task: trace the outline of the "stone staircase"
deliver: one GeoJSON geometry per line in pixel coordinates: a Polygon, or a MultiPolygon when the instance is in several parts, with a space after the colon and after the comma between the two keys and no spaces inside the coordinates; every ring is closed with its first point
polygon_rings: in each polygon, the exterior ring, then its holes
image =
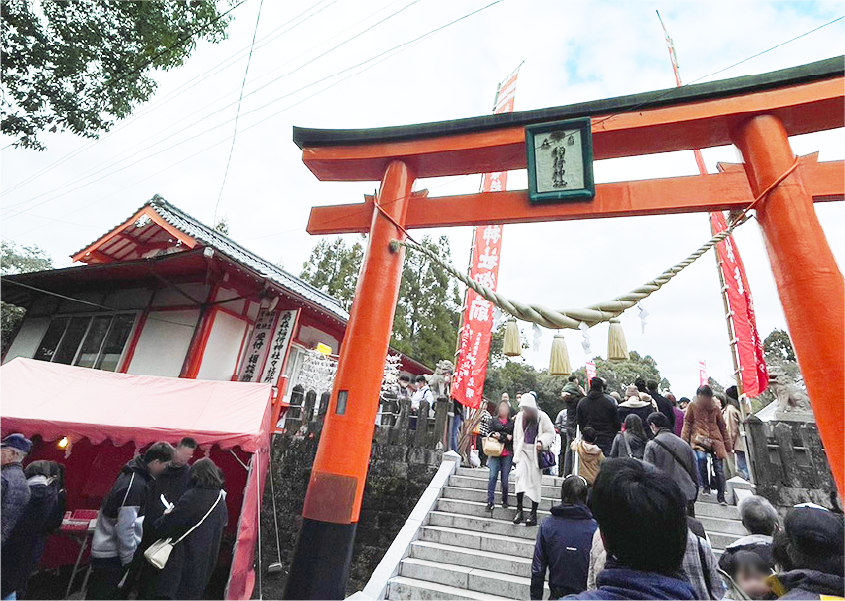
{"type": "MultiPolygon", "coordinates": [[[[398,573],[388,581],[386,598],[394,600],[423,599],[489,600],[529,598],[532,556],[538,527],[529,527],[513,524],[515,499],[513,478],[510,483],[510,509],[500,507],[500,488],[497,484],[496,507],[490,512],[486,508],[487,468],[476,469],[459,467],[428,514],[417,539],[411,543],[408,555],[401,562],[398,573]]],[[[696,515],[704,525],[717,556],[730,543],[745,534],[735,506],[723,506],[715,503],[715,497],[696,504],[696,515]]],[[[538,516],[541,520],[548,516],[551,506],[559,503],[561,478],[544,476],[538,516]]],[[[546,585],[545,596],[549,594],[546,585]]]]}

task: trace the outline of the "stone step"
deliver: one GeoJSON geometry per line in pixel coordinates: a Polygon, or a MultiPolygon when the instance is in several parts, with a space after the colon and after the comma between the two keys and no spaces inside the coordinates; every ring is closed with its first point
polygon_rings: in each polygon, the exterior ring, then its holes
{"type": "Polygon", "coordinates": [[[740,537],[745,535],[746,531],[741,522],[733,519],[727,519],[715,517],[703,516],[697,516],[697,519],[702,523],[707,533],[716,532],[734,535],[740,537]]]}
{"type": "MultiPolygon", "coordinates": [[[[509,522],[512,521],[516,514],[516,510],[513,505],[508,508],[504,508],[497,504],[492,511],[486,509],[486,501],[467,501],[462,499],[448,498],[441,497],[437,502],[436,509],[444,512],[461,514],[470,516],[485,517],[509,522]]],[[[549,512],[542,509],[538,511],[538,520],[542,521],[543,517],[549,515],[549,512]]]]}
{"type": "Polygon", "coordinates": [[[719,532],[707,531],[707,534],[710,539],[711,547],[715,549],[724,549],[743,535],[729,534],[719,532]]]}
{"type": "MultiPolygon", "coordinates": [[[[459,499],[463,500],[481,502],[486,504],[487,496],[486,490],[471,488],[463,488],[450,486],[443,489],[443,498],[459,499]]],[[[539,504],[539,509],[546,511],[550,510],[552,506],[560,503],[559,497],[556,499],[543,497],[539,504]]],[[[530,500],[526,498],[524,502],[524,507],[529,510],[531,505],[530,500]]],[[[508,498],[510,503],[516,503],[515,494],[512,499],[508,498]]]]}
{"type": "MultiPolygon", "coordinates": [[[[429,515],[428,525],[455,528],[495,535],[508,536],[527,539],[535,542],[538,526],[529,527],[514,524],[509,520],[502,520],[489,517],[483,517],[440,511],[431,511],[429,515]]],[[[538,514],[538,518],[545,517],[538,514]]]]}
{"type": "Polygon", "coordinates": [[[739,522],[740,516],[737,507],[729,505],[722,505],[713,503],[697,501],[695,505],[695,509],[696,517],[710,517],[735,520],[739,522]]]}
{"type": "MultiPolygon", "coordinates": [[[[400,576],[422,581],[432,582],[489,595],[496,595],[513,599],[527,599],[530,595],[530,587],[531,579],[522,577],[479,569],[412,558],[407,558],[402,561],[399,572],[400,576]]],[[[546,583],[544,596],[548,597],[548,587],[546,583]]]]}
{"type": "MultiPolygon", "coordinates": [[[[481,478],[466,476],[456,476],[454,475],[450,477],[449,486],[487,490],[488,482],[488,478],[481,478]]],[[[560,499],[560,486],[542,485],[542,496],[554,499],[560,499]]],[[[514,494],[515,486],[515,475],[511,473],[508,489],[510,493],[514,494]]],[[[501,480],[497,480],[495,491],[501,492],[501,480]]],[[[495,497],[499,498],[498,493],[495,497]]]]}
{"type": "Polygon", "coordinates": [[[456,528],[437,526],[423,526],[420,531],[420,540],[465,548],[499,553],[516,557],[533,558],[535,542],[524,538],[477,532],[456,528]]]}
{"type": "Polygon", "coordinates": [[[397,576],[389,580],[387,598],[391,600],[440,600],[444,599],[451,600],[489,600],[493,601],[508,599],[508,597],[502,597],[459,588],[442,584],[409,578],[402,576],[397,576]]]}
{"type": "MultiPolygon", "coordinates": [[[[459,467],[457,470],[456,475],[476,478],[487,479],[489,472],[488,468],[473,468],[459,467]]],[[[554,476],[542,475],[542,485],[555,487],[559,490],[564,479],[554,476]]]]}
{"type": "Polygon", "coordinates": [[[498,573],[530,578],[532,559],[528,558],[511,556],[501,553],[448,545],[424,540],[415,540],[410,547],[410,557],[445,564],[450,564],[492,571],[498,573]]]}

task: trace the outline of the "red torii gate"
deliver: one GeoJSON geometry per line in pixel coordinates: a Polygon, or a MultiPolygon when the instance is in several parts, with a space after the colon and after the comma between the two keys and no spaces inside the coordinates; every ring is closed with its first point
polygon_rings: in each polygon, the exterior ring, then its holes
{"type": "Polygon", "coordinates": [[[321,181],[381,181],[377,195],[360,204],[313,208],[307,230],[313,234],[369,231],[369,242],[357,287],[330,402],[303,509],[303,521],[285,598],[343,598],[368,466],[379,392],[401,278],[403,251],[390,252],[391,239],[404,239],[404,228],[528,222],[746,209],[758,195],[765,194],[755,207],[791,335],[837,486],[843,492],[843,424],[845,420],[845,285],[812,206],[814,201],[842,200],[845,195],[845,164],[841,161],[818,163],[816,154],[796,159],[787,137],[845,126],[845,62],[839,57],[791,69],[563,107],[437,123],[364,130],[294,129],[294,140],[303,150],[303,161],[321,181]],[[603,184],[597,184],[593,201],[551,205],[530,205],[527,191],[488,192],[438,198],[411,192],[415,179],[526,168],[525,125],[587,116],[591,118],[594,159],[602,159],[736,144],[744,157],[744,166],[721,165],[718,174],[603,184]]]}

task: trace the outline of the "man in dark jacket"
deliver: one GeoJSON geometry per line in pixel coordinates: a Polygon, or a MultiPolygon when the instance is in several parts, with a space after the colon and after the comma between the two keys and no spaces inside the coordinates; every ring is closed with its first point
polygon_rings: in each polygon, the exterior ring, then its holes
{"type": "Polygon", "coordinates": [[[32,449],[32,442],[21,434],[15,433],[7,436],[0,443],[0,467],[2,485],[0,489],[2,493],[2,506],[0,506],[0,544],[5,544],[21,517],[30,498],[30,490],[23,471],[22,462],[32,449]]]}
{"type": "Polygon", "coordinates": [[[91,554],[92,569],[88,594],[88,599],[117,599],[126,596],[121,594],[120,587],[143,535],[143,521],[151,482],[162,473],[173,456],[173,449],[167,442],[160,442],[151,446],[143,456],[135,457],[123,467],[112,488],[103,499],[92,541],[91,554]]]}
{"type": "Polygon", "coordinates": [[[655,437],[646,444],[643,460],[656,467],[676,483],[680,488],[686,499],[688,514],[694,517],[694,507],[698,492],[698,484],[695,455],[689,445],[675,434],[669,427],[667,418],[662,413],[654,412],[647,419],[647,423],[655,437]]]}
{"type": "Polygon", "coordinates": [[[653,466],[631,458],[606,460],[594,484],[591,506],[598,525],[607,555],[607,562],[597,577],[597,589],[565,597],[567,599],[696,599],[696,593],[680,571],[688,540],[685,499],[679,487],[653,466]]]}
{"type": "Polygon", "coordinates": [[[774,539],[774,557],[785,559],[778,561],[786,571],[771,577],[769,583],[772,590],[782,599],[815,599],[835,597],[845,597],[845,581],[843,577],[845,527],[842,514],[836,514],[818,506],[797,506],[789,511],[784,521],[784,531],[777,533],[774,539]]]}
{"type": "Polygon", "coordinates": [[[565,479],[561,488],[562,503],[551,508],[551,515],[542,522],[538,532],[532,565],[531,588],[530,593],[531,599],[543,599],[543,587],[547,567],[549,572],[550,599],[558,599],[564,595],[578,593],[586,589],[591,541],[597,525],[586,505],[587,495],[587,483],[582,476],[571,475],[565,479]]]}
{"type": "Polygon", "coordinates": [[[196,440],[185,436],[174,450],[173,458],[159,476],[150,484],[145,516],[144,542],[142,542],[141,548],[146,548],[158,538],[152,526],[164,513],[168,506],[175,504],[188,488],[190,467],[189,462],[197,447],[196,440]],[[169,505],[164,505],[162,495],[169,505]]]}
{"type": "Polygon", "coordinates": [[[7,599],[14,593],[17,598],[24,598],[28,579],[40,560],[47,536],[61,526],[65,508],[65,496],[61,479],[61,471],[55,462],[40,460],[29,464],[25,470],[25,474],[30,491],[30,499],[18,523],[2,547],[2,557],[0,563],[2,598],[7,599]]]}
{"type": "Polygon", "coordinates": [[[655,400],[659,412],[666,416],[671,429],[674,430],[675,422],[675,415],[672,403],[667,398],[660,394],[658,389],[659,383],[655,380],[649,380],[647,383],[647,393],[655,400]]]}
{"type": "Polygon", "coordinates": [[[577,424],[582,430],[586,427],[592,427],[596,432],[596,443],[606,456],[610,455],[613,440],[616,434],[620,429],[620,424],[617,413],[617,405],[613,398],[604,393],[605,385],[604,379],[595,376],[590,383],[590,390],[586,397],[582,398],[578,404],[576,412],[577,424]]]}
{"type": "Polygon", "coordinates": [[[761,558],[770,572],[775,568],[772,552],[773,537],[779,528],[777,511],[769,501],[763,497],[756,495],[752,495],[742,499],[738,507],[742,523],[749,534],[735,541],[726,547],[719,560],[719,567],[729,573],[734,573],[733,564],[737,554],[744,551],[755,553],[761,558]]]}

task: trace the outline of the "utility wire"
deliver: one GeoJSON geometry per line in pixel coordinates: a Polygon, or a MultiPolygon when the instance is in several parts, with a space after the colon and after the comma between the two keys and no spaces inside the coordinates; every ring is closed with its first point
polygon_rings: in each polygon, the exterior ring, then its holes
{"type": "MultiPolygon", "coordinates": [[[[245,46],[239,50],[203,73],[192,78],[183,83],[165,96],[150,103],[116,127],[97,139],[92,140],[82,147],[68,153],[53,163],[28,177],[24,180],[3,191],[7,194],[30,182],[70,159],[129,126],[138,120],[157,110],[178,96],[202,82],[214,71],[226,63],[230,63],[213,74],[216,75],[236,64],[244,57],[239,55],[252,47],[245,46]]],[[[257,41],[263,42],[274,33],[286,26],[325,1],[320,0],[303,12],[290,19],[257,41]]],[[[297,24],[294,28],[336,3],[339,0],[335,0],[297,24]]],[[[255,48],[260,48],[276,40],[290,29],[262,44],[258,44],[255,48]]],[[[3,148],[3,150],[14,144],[14,142],[3,148]]],[[[156,134],[145,139],[144,141],[151,139],[156,134]]]]}
{"type": "Polygon", "coordinates": [[[212,227],[216,227],[216,215],[225,185],[236,141],[238,129],[238,123],[243,96],[244,86],[245,86],[258,29],[264,0],[260,1],[253,37],[241,86],[234,124],[234,129],[231,145],[221,186],[215,206],[212,227]]]}
{"type": "MultiPolygon", "coordinates": [[[[327,51],[303,64],[291,71],[273,79],[260,87],[248,93],[241,96],[241,99],[248,97],[275,82],[302,69],[304,67],[310,64],[336,50],[345,44],[371,30],[378,25],[384,22],[421,0],[413,0],[412,2],[373,25],[344,41],[337,44],[327,51]]],[[[232,102],[200,118],[188,125],[170,134],[165,138],[146,147],[122,159],[115,161],[96,171],[87,177],[90,177],[106,170],[140,153],[150,149],[180,133],[187,130],[196,125],[234,105],[239,102],[238,101],[232,102]]],[[[15,207],[30,202],[39,198],[40,197],[61,191],[61,194],[44,201],[47,202],[69,192],[71,192],[87,186],[100,180],[102,177],[76,187],[70,190],[64,190],[67,186],[71,186],[77,183],[83,182],[86,177],[78,177],[78,178],[54,189],[40,194],[27,200],[12,204],[7,206],[7,209],[15,207]]],[[[293,92],[278,97],[271,102],[250,112],[255,112],[255,110],[260,110],[267,106],[292,95],[302,90],[322,82],[331,77],[333,77],[346,71],[346,70],[336,73],[336,74],[324,77],[316,81],[299,88],[293,92]]],[[[217,125],[205,130],[199,134],[188,138],[161,151],[159,151],[139,160],[144,160],[150,156],[154,156],[158,152],[163,152],[171,149],[179,145],[184,142],[186,142],[226,124],[232,121],[232,118],[217,125]]],[[[136,161],[109,174],[105,177],[109,176],[137,163],[140,161],[136,161]]],[[[43,202],[27,207],[26,212],[45,203],[43,202]]],[[[13,217],[20,213],[13,213],[12,216],[13,217]]],[[[356,68],[359,64],[350,68],[352,69],[356,68]]],[[[320,45],[322,44],[317,44],[311,49],[320,45]]],[[[301,56],[306,53],[303,53],[298,56],[301,56]]],[[[504,0],[497,0],[500,2],[504,0]]],[[[292,60],[286,63],[292,62],[292,60]]]]}
{"type": "MultiPolygon", "coordinates": [[[[404,42],[374,56],[360,63],[323,77],[302,86],[293,91],[275,98],[271,101],[257,108],[243,113],[239,117],[254,113],[306,89],[348,72],[366,64],[384,55],[404,47],[406,48],[448,27],[505,0],[496,1],[428,32],[409,41],[404,42]]],[[[35,208],[69,193],[86,187],[137,164],[160,153],[165,152],[232,122],[235,119],[228,119],[201,132],[180,141],[162,150],[159,150],[117,169],[98,178],[79,185],[69,190],[63,190],[68,184],[38,195],[24,202],[29,202],[43,196],[58,192],[60,193],[28,207],[24,210],[14,212],[6,218],[13,218],[18,215],[27,213],[35,208]]],[[[421,0],[413,0],[412,2],[360,33],[336,45],[331,49],[305,64],[272,81],[275,81],[298,70],[342,46],[349,41],[370,30],[377,25],[398,14],[421,0]]],[[[236,104],[233,102],[218,110],[197,120],[193,123],[180,129],[171,136],[182,132],[229,107],[236,104]]],[[[338,84],[352,76],[352,74],[342,79],[295,104],[275,113],[271,117],[287,110],[338,84]]],[[[91,174],[93,176],[145,150],[150,150],[161,142],[157,142],[120,161],[116,161],[91,174]]],[[[268,82],[265,86],[243,95],[244,99],[273,82],[268,82]]]]}

